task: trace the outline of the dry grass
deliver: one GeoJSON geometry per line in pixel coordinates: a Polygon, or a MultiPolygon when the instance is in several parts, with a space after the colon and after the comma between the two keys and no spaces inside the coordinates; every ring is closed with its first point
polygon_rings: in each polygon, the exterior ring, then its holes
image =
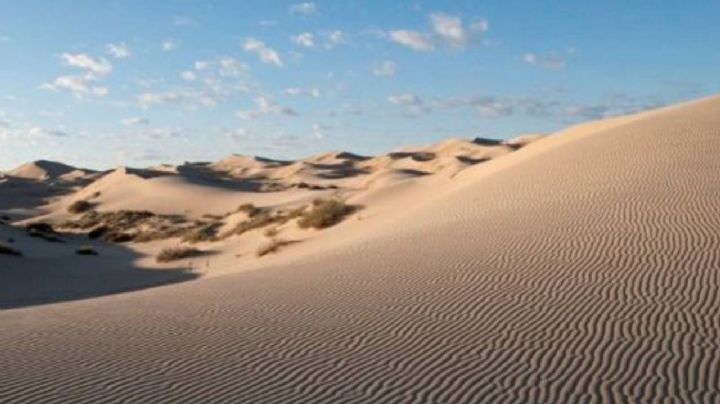
{"type": "Polygon", "coordinates": [[[278,252],[280,248],[287,245],[292,243],[292,241],[288,241],[279,239],[273,237],[272,239],[265,243],[259,246],[256,252],[256,257],[262,257],[269,254],[278,252]]]}
{"type": "Polygon", "coordinates": [[[19,250],[0,242],[0,255],[21,256],[22,256],[22,254],[19,250]]]}
{"type": "Polygon", "coordinates": [[[263,228],[270,225],[282,225],[293,219],[302,215],[304,211],[304,207],[290,210],[281,210],[273,212],[263,209],[260,212],[237,224],[235,228],[221,235],[221,238],[226,238],[233,235],[239,235],[252,230],[263,228]]]}
{"type": "Polygon", "coordinates": [[[71,213],[76,214],[84,213],[90,210],[94,207],[94,204],[86,200],[78,200],[74,202],[66,209],[71,213]]]}
{"type": "Polygon", "coordinates": [[[75,252],[77,255],[92,256],[98,255],[98,252],[93,248],[89,246],[83,246],[75,250],[75,252]]]}
{"type": "Polygon", "coordinates": [[[204,224],[197,228],[193,228],[186,231],[186,232],[182,237],[182,241],[191,243],[206,242],[216,241],[218,237],[217,236],[218,231],[222,224],[221,222],[212,222],[214,223],[204,224]]]}
{"type": "Polygon", "coordinates": [[[344,203],[343,201],[335,199],[319,199],[314,201],[310,209],[303,214],[298,221],[299,228],[311,228],[320,229],[332,226],[343,220],[343,218],[353,212],[355,208],[344,203]]]}
{"type": "Polygon", "coordinates": [[[247,214],[247,216],[251,218],[257,215],[262,212],[262,210],[251,203],[247,203],[240,205],[237,209],[238,212],[243,212],[247,214]]]}
{"type": "Polygon", "coordinates": [[[39,238],[46,241],[51,242],[55,242],[62,243],[63,241],[59,236],[59,234],[55,231],[51,225],[46,223],[39,222],[27,225],[26,229],[30,237],[39,238]]]}
{"type": "Polygon", "coordinates": [[[109,212],[99,212],[92,210],[78,218],[61,223],[59,227],[82,230],[90,230],[88,237],[92,239],[102,238],[106,241],[120,243],[132,241],[137,242],[146,242],[177,237],[181,237],[194,227],[199,225],[188,224],[184,218],[174,215],[157,215],[148,211],[137,211],[125,210],[109,212]]]}
{"type": "Polygon", "coordinates": [[[267,229],[266,229],[264,233],[265,236],[271,238],[277,236],[277,235],[279,232],[279,231],[278,227],[271,227],[267,229]]]}
{"type": "Polygon", "coordinates": [[[196,257],[202,255],[202,251],[194,248],[186,247],[181,247],[171,247],[165,248],[157,255],[156,260],[159,263],[165,263],[187,258],[196,257]]]}

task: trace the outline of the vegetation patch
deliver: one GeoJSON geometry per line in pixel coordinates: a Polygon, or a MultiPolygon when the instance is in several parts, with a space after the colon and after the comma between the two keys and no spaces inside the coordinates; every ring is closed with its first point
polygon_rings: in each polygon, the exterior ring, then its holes
{"type": "Polygon", "coordinates": [[[94,256],[98,255],[98,252],[93,248],[89,246],[83,246],[77,249],[76,249],[75,253],[78,255],[90,256],[94,256]]]}
{"type": "Polygon", "coordinates": [[[84,213],[94,208],[95,204],[92,203],[86,200],[77,200],[70,205],[67,210],[71,213],[76,214],[84,213]]]}
{"type": "Polygon", "coordinates": [[[271,225],[282,225],[295,218],[301,216],[305,208],[301,206],[301,208],[286,210],[280,210],[273,212],[263,209],[260,212],[237,224],[235,228],[223,234],[221,237],[226,238],[233,235],[240,235],[249,231],[262,228],[271,225]]]}
{"type": "Polygon", "coordinates": [[[241,205],[237,208],[237,212],[242,212],[246,213],[247,216],[251,218],[257,215],[263,211],[263,210],[255,206],[254,204],[250,203],[246,203],[241,205]]]}
{"type": "Polygon", "coordinates": [[[204,253],[198,249],[187,247],[169,247],[162,249],[158,255],[157,254],[156,261],[159,263],[165,263],[183,259],[200,256],[204,253]]]}
{"type": "Polygon", "coordinates": [[[175,215],[158,215],[148,211],[140,211],[124,210],[109,212],[98,212],[92,209],[76,219],[63,222],[59,226],[63,228],[79,230],[89,230],[88,237],[92,239],[101,238],[106,241],[117,243],[133,242],[146,242],[176,237],[180,237],[196,225],[187,222],[183,217],[175,215]]]}
{"type": "Polygon", "coordinates": [[[303,214],[298,221],[299,228],[311,228],[320,229],[332,226],[340,222],[348,215],[355,211],[355,207],[345,204],[343,201],[335,199],[316,199],[313,203],[310,209],[303,214]]]}
{"type": "Polygon", "coordinates": [[[212,223],[204,224],[199,227],[188,230],[182,237],[182,241],[191,243],[206,242],[216,241],[219,228],[222,226],[222,222],[214,222],[212,223]]]}
{"type": "Polygon", "coordinates": [[[256,257],[262,257],[269,254],[278,252],[281,247],[294,243],[290,241],[273,238],[271,240],[259,246],[256,252],[256,257]]]}
{"type": "Polygon", "coordinates": [[[22,254],[19,250],[0,242],[0,255],[21,256],[22,256],[22,254]]]}
{"type": "Polygon", "coordinates": [[[26,227],[27,232],[30,237],[37,238],[50,242],[56,242],[60,243],[64,241],[59,237],[59,235],[50,224],[46,223],[39,222],[30,224],[26,227]]]}

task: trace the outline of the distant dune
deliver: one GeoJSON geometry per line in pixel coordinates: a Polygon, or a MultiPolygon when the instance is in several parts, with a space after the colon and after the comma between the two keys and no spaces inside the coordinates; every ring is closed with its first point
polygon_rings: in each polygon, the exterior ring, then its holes
{"type": "Polygon", "coordinates": [[[235,155],[217,162],[95,172],[44,162],[24,166],[0,178],[0,243],[0,305],[0,337],[0,402],[185,402],[318,403],[358,402],[509,403],[720,402],[720,124],[720,96],[681,105],[579,125],[549,136],[527,135],[508,142],[454,139],[377,156],[332,152],[293,162],[235,155]],[[157,262],[156,255],[169,248],[184,258],[169,263],[157,262]],[[93,248],[97,256],[78,255],[80,247],[93,248]]]}

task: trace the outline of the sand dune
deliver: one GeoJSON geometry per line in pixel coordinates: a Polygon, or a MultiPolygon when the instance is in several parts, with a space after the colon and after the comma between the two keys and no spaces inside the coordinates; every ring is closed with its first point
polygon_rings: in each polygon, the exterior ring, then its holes
{"type": "MultiPolygon", "coordinates": [[[[240,178],[257,174],[267,179],[274,170],[298,169],[312,179],[337,166],[365,169],[370,173],[336,179],[339,190],[254,192],[256,196],[296,194],[291,198],[312,198],[314,193],[341,192],[349,201],[366,207],[341,224],[323,231],[281,230],[301,242],[267,259],[230,259],[238,243],[249,243],[256,234],[219,242],[218,267],[243,266],[235,273],[118,295],[0,312],[0,402],[19,402],[364,402],[511,403],[720,402],[720,214],[720,96],[660,110],[580,125],[513,151],[513,144],[459,141],[365,159],[328,155],[273,167],[255,159],[231,159],[207,168],[240,178]]],[[[172,175],[130,181],[148,189],[167,186],[167,192],[196,185],[195,193],[212,188],[172,175]]],[[[222,201],[231,190],[214,187],[208,199],[222,201]]],[[[129,204],[103,188],[107,203],[129,204]]],[[[111,178],[111,174],[88,186],[87,192],[111,178]]],[[[51,204],[49,215],[61,212],[51,204]]]]}

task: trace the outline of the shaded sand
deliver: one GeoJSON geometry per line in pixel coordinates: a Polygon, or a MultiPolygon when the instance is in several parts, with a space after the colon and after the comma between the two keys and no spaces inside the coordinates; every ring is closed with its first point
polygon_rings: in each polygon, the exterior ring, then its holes
{"type": "Polygon", "coordinates": [[[498,159],[468,168],[448,178],[436,175],[408,179],[352,196],[369,204],[365,219],[346,222],[267,261],[262,269],[101,298],[0,312],[0,402],[355,402],[511,403],[720,402],[720,186],[720,97],[685,105],[576,127],[498,159]]]}

